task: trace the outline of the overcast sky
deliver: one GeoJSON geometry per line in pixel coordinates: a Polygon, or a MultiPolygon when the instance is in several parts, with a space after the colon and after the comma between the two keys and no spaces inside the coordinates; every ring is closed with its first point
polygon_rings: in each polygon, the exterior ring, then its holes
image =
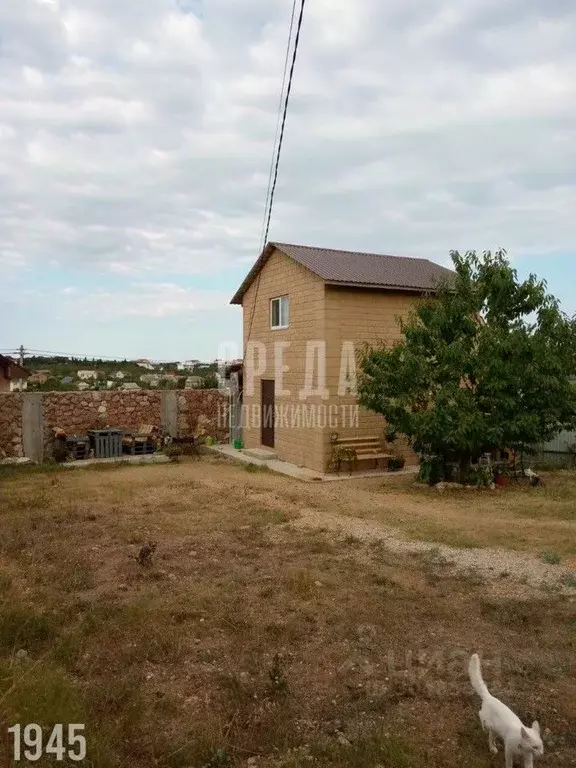
{"type": "MultiPolygon", "coordinates": [[[[283,0],[1,0],[0,9],[0,271],[3,309],[0,322],[0,349],[19,345],[59,352],[168,359],[216,357],[220,343],[241,339],[241,310],[227,304],[259,252],[263,213],[292,1],[283,0]]],[[[522,276],[531,270],[545,278],[571,314],[576,307],[576,3],[565,0],[307,0],[270,238],[305,244],[421,256],[446,264],[449,250],[506,247],[522,276]]]]}

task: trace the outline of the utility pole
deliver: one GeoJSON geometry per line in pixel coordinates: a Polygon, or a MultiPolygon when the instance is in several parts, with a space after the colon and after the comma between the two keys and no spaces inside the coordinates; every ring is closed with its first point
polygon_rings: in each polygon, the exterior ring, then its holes
{"type": "Polygon", "coordinates": [[[23,345],[21,345],[19,350],[20,360],[20,364],[23,368],[24,364],[24,357],[25,349],[23,345]]]}

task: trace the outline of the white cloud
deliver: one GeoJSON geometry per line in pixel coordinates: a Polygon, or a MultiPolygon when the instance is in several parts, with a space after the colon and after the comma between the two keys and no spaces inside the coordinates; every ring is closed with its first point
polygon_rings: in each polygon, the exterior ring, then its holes
{"type": "MultiPolygon", "coordinates": [[[[108,290],[104,288],[98,288],[88,293],[72,286],[61,291],[63,298],[59,298],[58,309],[60,317],[83,319],[95,323],[107,323],[113,320],[123,320],[131,318],[171,318],[202,317],[208,322],[212,313],[220,313],[229,298],[226,294],[216,291],[201,291],[184,287],[174,283],[156,283],[132,282],[123,290],[108,290]]],[[[234,311],[232,307],[228,311],[231,318],[234,311]]]]}
{"type": "MultiPolygon", "coordinates": [[[[105,275],[176,280],[177,275],[218,274],[257,258],[291,2],[179,0],[23,0],[1,6],[0,95],[3,105],[0,128],[0,269],[43,266],[50,258],[63,267],[105,275]]],[[[271,232],[272,238],[443,258],[451,247],[488,247],[496,241],[515,255],[573,250],[576,156],[573,128],[576,117],[576,8],[566,0],[539,4],[494,0],[316,0],[306,8],[271,232]]]]}

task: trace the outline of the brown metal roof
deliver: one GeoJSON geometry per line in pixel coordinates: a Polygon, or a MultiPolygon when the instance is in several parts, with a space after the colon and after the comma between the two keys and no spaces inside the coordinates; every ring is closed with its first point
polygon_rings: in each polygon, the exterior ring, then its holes
{"type": "Polygon", "coordinates": [[[0,355],[0,368],[4,373],[4,377],[10,379],[27,377],[31,375],[29,371],[22,367],[12,359],[3,355],[0,355]]]}
{"type": "Polygon", "coordinates": [[[453,272],[426,259],[368,253],[345,251],[274,242],[267,245],[232,299],[230,304],[241,304],[244,295],[275,249],[277,249],[305,267],[329,284],[346,286],[422,292],[432,291],[442,279],[450,279],[454,277],[453,272]]]}

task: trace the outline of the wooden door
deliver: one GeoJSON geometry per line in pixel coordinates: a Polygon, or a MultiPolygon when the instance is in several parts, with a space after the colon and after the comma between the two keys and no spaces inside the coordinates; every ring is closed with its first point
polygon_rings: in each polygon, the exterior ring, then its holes
{"type": "Polygon", "coordinates": [[[274,380],[261,380],[261,400],[262,408],[261,431],[261,444],[274,449],[275,431],[275,384],[274,380]]]}

